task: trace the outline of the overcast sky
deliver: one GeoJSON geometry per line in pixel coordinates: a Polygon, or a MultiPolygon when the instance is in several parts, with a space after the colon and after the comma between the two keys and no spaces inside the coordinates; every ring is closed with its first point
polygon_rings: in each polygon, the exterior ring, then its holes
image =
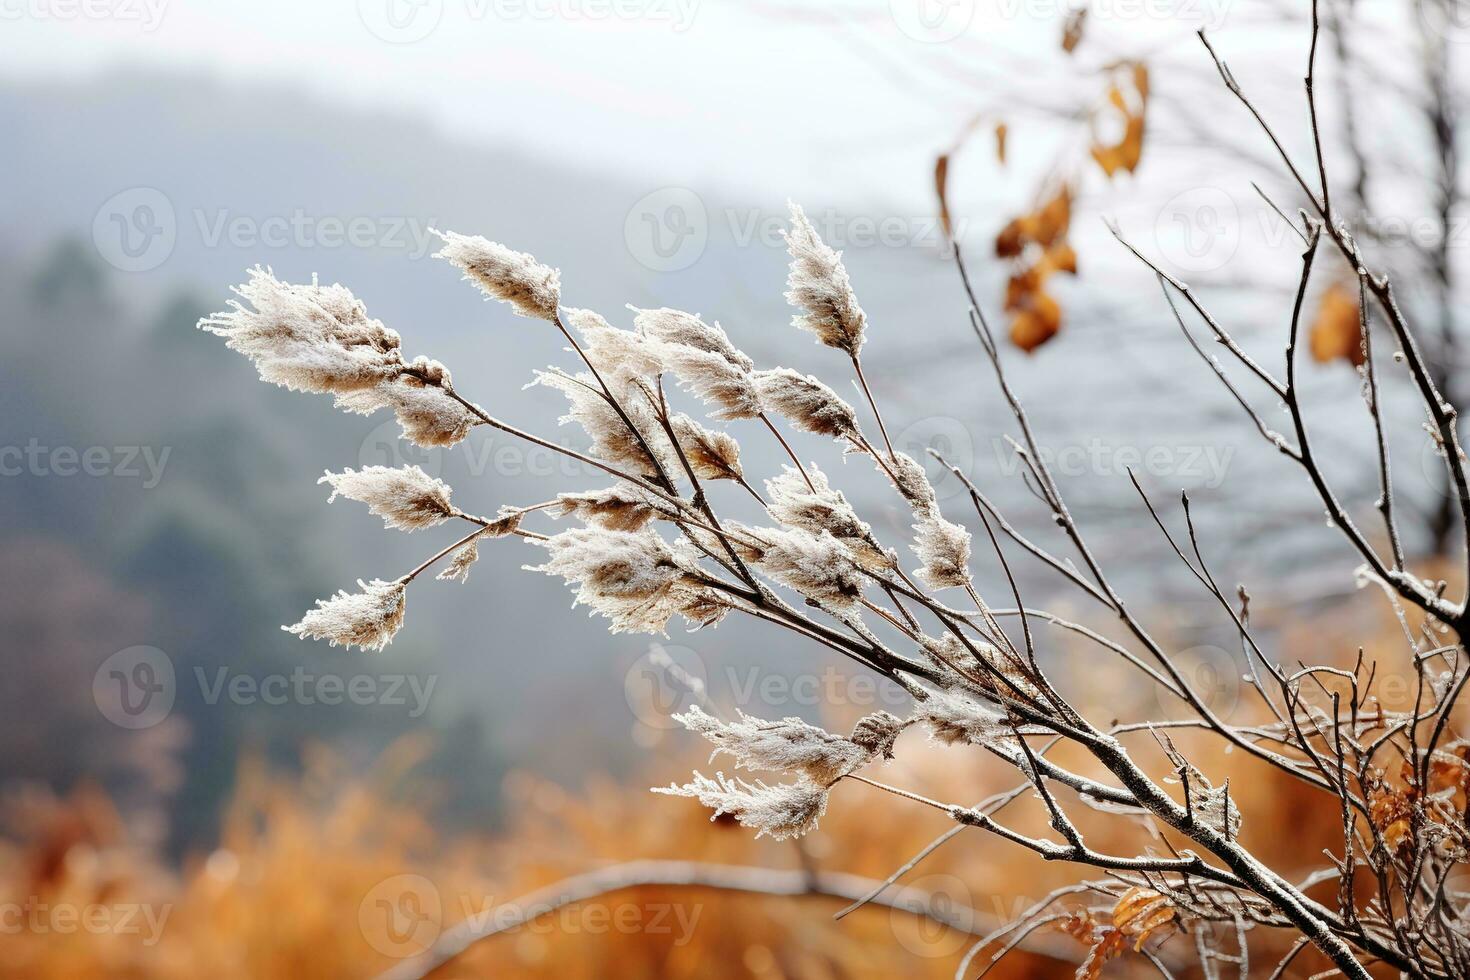
{"type": "MultiPolygon", "coordinates": [[[[24,78],[84,75],[122,66],[197,69],[236,80],[269,79],[298,84],[347,104],[394,107],[427,115],[470,139],[491,139],[678,183],[751,185],[764,192],[810,196],[886,193],[923,201],[931,162],[971,115],[1019,84],[1035,92],[1034,54],[1055,51],[1063,16],[1057,0],[831,0],[805,5],[773,0],[321,0],[0,0],[0,74],[24,78]]],[[[1095,64],[1108,54],[1109,35],[1143,47],[1170,41],[1201,25],[1229,28],[1229,0],[1094,0],[1087,49],[1095,64]]]]}

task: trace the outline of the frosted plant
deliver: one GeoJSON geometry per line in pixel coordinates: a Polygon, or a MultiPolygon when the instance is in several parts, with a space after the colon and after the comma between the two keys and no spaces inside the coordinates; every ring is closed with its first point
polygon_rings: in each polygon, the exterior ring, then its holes
{"type": "MultiPolygon", "coordinates": [[[[679,718],[743,767],[790,774],[792,782],[772,784],[700,775],[657,792],[694,799],[763,835],[782,840],[815,831],[833,786],[849,780],[943,814],[954,826],[933,848],[968,828],[1036,856],[1102,872],[1054,892],[971,951],[1009,952],[1019,937],[1049,925],[1086,944],[1078,957],[1089,980],[1114,956],[1139,955],[1169,976],[1184,947],[1205,977],[1252,970],[1252,946],[1279,952],[1281,935],[1292,937],[1275,977],[1309,946],[1312,971],[1370,980],[1369,966],[1408,977],[1444,980],[1470,975],[1470,897],[1451,880],[1470,858],[1470,754],[1453,711],[1470,678],[1462,637],[1470,630],[1470,602],[1447,583],[1412,573],[1404,554],[1379,403],[1378,363],[1390,343],[1434,430],[1465,526],[1470,527],[1470,476],[1452,410],[1438,393],[1388,279],[1373,272],[1324,193],[1303,182],[1299,234],[1305,246],[1283,380],[1245,352],[1188,288],[1137,254],[1160,277],[1169,313],[1271,448],[1301,469],[1378,594],[1387,595],[1406,631],[1402,675],[1415,679],[1411,709],[1380,698],[1378,663],[1288,665],[1251,623],[1246,590],[1223,591],[1198,540],[1188,498],[1167,520],[1135,479],[1142,505],[1240,642],[1244,691],[1260,717],[1232,722],[1123,596],[1065,502],[955,248],[972,327],[1008,406],[1024,481],[1049,512],[1070,558],[1021,532],[963,470],[930,453],[965,490],[961,514],[945,513],[921,462],[893,448],[859,354],[892,338],[861,310],[840,257],[793,207],[788,288],[797,326],[844,356],[865,405],[854,409],[826,380],[777,365],[756,365],[719,325],[674,309],[632,309],[630,327],[584,309],[562,309],[560,273],[528,255],[478,237],[446,232],[440,254],[492,299],[560,334],[568,361],[535,373],[532,382],[562,392],[589,449],[570,449],[501,419],[460,394],[446,366],[423,355],[406,361],[398,338],[342,286],[292,285],[254,268],[229,309],[199,324],[251,360],[266,382],[331,396],[347,412],[393,411],[410,443],[449,447],[481,425],[565,456],[600,474],[598,483],[480,517],[454,506],[448,485],[412,466],[327,473],[333,493],[363,502],[389,526],[426,535],[451,522],[466,531],[404,575],[320,600],[289,632],[376,651],[403,628],[407,592],[427,570],[463,583],[484,546],[519,537],[545,554],[531,570],[559,578],[612,630],[662,634],[677,620],[706,629],[735,614],[812,642],[897,685],[913,703],[901,713],[874,712],[842,738],[800,719],[723,721],[696,707],[679,718]],[[1348,263],[1362,301],[1363,388],[1376,435],[1384,545],[1356,525],[1316,462],[1295,380],[1300,316],[1319,245],[1326,242],[1348,263]],[[1310,789],[1342,826],[1341,842],[1313,874],[1269,867],[1238,835],[1254,826],[1219,773],[1185,756],[1169,738],[1175,728],[1229,749],[1239,765],[1261,765],[1310,789]],[[906,729],[923,728],[948,752],[986,751],[1013,772],[1013,783],[978,805],[933,800],[860,771],[883,762],[902,778],[906,729]],[[892,546],[800,448],[815,437],[845,455],[867,456],[913,519],[907,548],[892,546]],[[1105,634],[1024,601],[1010,562],[1023,552],[1099,609],[1114,626],[1105,634]],[[1094,711],[1093,670],[1059,670],[1057,631],[1079,637],[1132,680],[1125,697],[1094,711]],[[756,478],[739,438],[773,438],[790,465],[756,478]],[[1036,800],[1050,828],[1034,834],[1004,811],[1016,799],[1036,800]],[[1176,298],[1182,297],[1225,352],[1218,360],[1196,343],[1176,298]],[[1254,406],[1257,398],[1284,405],[1294,435],[1278,434],[1254,406]],[[729,514],[727,494],[764,515],[749,524],[729,514]],[[992,605],[976,582],[1004,582],[1004,601],[992,605]],[[1227,363],[1265,393],[1237,389],[1227,363]],[[978,578],[971,530],[986,547],[978,578]],[[671,400],[703,401],[706,418],[671,400]]],[[[1234,97],[1246,98],[1222,63],[1221,75],[1234,97]]]]}
{"type": "Polygon", "coordinates": [[[325,639],[332,645],[357,646],[365,650],[377,650],[386,647],[403,624],[405,603],[406,583],[401,580],[389,582],[374,580],[370,582],[359,581],[360,593],[343,592],[324,600],[318,600],[317,608],[307,612],[301,621],[284,629],[302,638],[325,639]]]}
{"type": "Polygon", "coordinates": [[[430,476],[417,466],[408,465],[397,468],[370,466],[356,472],[350,469],[337,474],[328,472],[317,482],[328,483],[332,488],[329,503],[340,496],[368,504],[370,513],[383,518],[386,527],[413,530],[437,526],[456,515],[450,501],[451,489],[442,481],[430,476]]]}
{"type": "Polygon", "coordinates": [[[788,279],[787,301],[805,312],[793,318],[793,325],[814,334],[821,344],[844,351],[856,359],[862,347],[867,319],[853,291],[839,253],[825,245],[800,206],[790,203],[791,227],[785,236],[792,262],[788,279]]]}
{"type": "Polygon", "coordinates": [[[451,232],[441,234],[445,246],[434,256],[445,259],[463,271],[465,278],[474,282],[490,298],[507,303],[520,316],[555,321],[560,301],[559,271],[539,263],[531,256],[478,236],[467,236],[451,232]]]}
{"type": "Polygon", "coordinates": [[[828,793],[826,789],[805,780],[772,786],[760,781],[752,782],[728,778],[721,772],[712,779],[696,772],[689,784],[654,789],[656,793],[694,798],[713,810],[712,819],[724,813],[733,816],[741,825],[756,830],[756,837],[769,836],[778,841],[801,836],[815,829],[819,819],[826,810],[828,793]]]}
{"type": "Polygon", "coordinates": [[[700,734],[717,747],[714,754],[725,753],[735,759],[737,767],[801,775],[821,786],[827,786],[870,762],[874,752],[848,739],[841,738],[792,716],[773,722],[742,715],[738,721],[724,723],[695,706],[684,713],[672,716],[690,731],[700,734]]]}

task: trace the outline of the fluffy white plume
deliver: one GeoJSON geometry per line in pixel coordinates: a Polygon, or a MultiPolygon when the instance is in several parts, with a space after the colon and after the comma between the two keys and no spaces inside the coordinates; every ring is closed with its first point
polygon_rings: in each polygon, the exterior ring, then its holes
{"type": "Polygon", "coordinates": [[[1008,754],[1014,751],[1015,735],[1004,714],[997,709],[963,694],[947,690],[931,690],[928,698],[917,704],[915,711],[916,718],[928,724],[934,739],[945,744],[966,743],[994,749],[1008,754]]]}
{"type": "Polygon", "coordinates": [[[757,830],[756,837],[767,835],[778,841],[798,837],[814,829],[826,809],[827,791],[804,780],[791,784],[768,785],[759,781],[752,783],[737,779],[727,779],[723,773],[716,773],[714,780],[695,771],[692,782],[682,786],[656,787],[653,792],[668,795],[695,798],[714,811],[711,819],[728,812],[743,826],[757,830]]]}
{"type": "Polygon", "coordinates": [[[670,308],[650,309],[635,309],[635,326],[638,331],[663,344],[686,347],[715,354],[746,373],[754,369],[751,359],[735,347],[718,323],[711,325],[704,322],[698,316],[670,308]]]}
{"type": "Polygon", "coordinates": [[[233,290],[242,301],[231,301],[229,310],[201,319],[199,328],[225,338],[227,346],[251,358],[263,380],[298,391],[343,394],[372,388],[396,377],[403,367],[398,334],[367,315],[364,305],[344,286],[294,285],[277,280],[270,271],[257,266],[249,271],[247,281],[233,290]]]}
{"type": "Polygon", "coordinates": [[[697,477],[702,480],[743,480],[743,472],[741,467],[739,446],[735,439],[726,433],[709,429],[687,415],[680,413],[672,418],[670,424],[689,464],[697,477]]]}
{"type": "Polygon", "coordinates": [[[634,532],[614,531],[599,527],[572,528],[542,541],[532,542],[548,550],[548,560],[542,565],[527,569],[561,577],[578,589],[574,605],[588,605],[593,612],[610,619],[612,632],[665,633],[668,620],[690,602],[699,586],[691,581],[692,569],[676,558],[659,535],[650,529],[634,532]]]}
{"type": "Polygon", "coordinates": [[[302,638],[327,639],[332,645],[357,646],[365,650],[383,649],[391,640],[403,623],[405,603],[405,584],[400,581],[387,582],[379,580],[365,583],[359,580],[360,594],[341,591],[334,596],[317,602],[317,608],[307,612],[299,623],[281,628],[302,638]]]}
{"type": "Polygon", "coordinates": [[[763,406],[780,414],[797,427],[807,432],[855,442],[860,436],[854,410],[831,389],[815,377],[783,367],[757,372],[753,376],[763,406]]]}
{"type": "Polygon", "coordinates": [[[576,493],[563,493],[558,495],[556,516],[563,517],[574,515],[585,523],[597,524],[610,530],[637,531],[646,526],[662,508],[658,506],[658,499],[641,488],[625,482],[620,482],[606,489],[576,493]]]}
{"type": "Polygon", "coordinates": [[[909,723],[886,711],[881,710],[861,718],[855,725],[850,740],[868,753],[870,759],[892,759],[894,746],[897,738],[909,723]]]}
{"type": "Polygon", "coordinates": [[[642,444],[603,394],[594,377],[588,371],[571,376],[555,371],[538,371],[535,382],[559,390],[569,399],[569,409],[559,422],[577,424],[591,437],[593,454],[604,461],[622,466],[641,476],[655,477],[657,469],[644,444],[652,449],[666,473],[673,475],[681,471],[673,449],[645,399],[624,399],[621,404],[643,439],[642,444]]]}
{"type": "Polygon", "coordinates": [[[903,452],[896,452],[890,457],[885,457],[889,468],[879,467],[909,504],[915,515],[921,518],[937,510],[937,500],[935,492],[922,465],[903,452]]]}
{"type": "Polygon", "coordinates": [[[717,406],[716,417],[726,420],[753,418],[761,414],[762,406],[752,377],[753,361],[733,345],[719,325],[706,324],[696,316],[673,309],[636,310],[635,324],[638,332],[658,344],[666,367],[673,372],[681,385],[709,404],[717,406]]]}
{"type": "Polygon", "coordinates": [[[336,403],[339,408],[362,415],[370,415],[382,408],[390,408],[395,414],[405,439],[421,447],[447,447],[462,441],[481,420],[439,387],[421,383],[416,378],[406,377],[370,389],[337,396],[336,403]]]}
{"type": "Polygon", "coordinates": [[[479,558],[479,551],[478,547],[479,535],[455,551],[448,565],[436,575],[436,580],[447,581],[457,581],[461,583],[467,583],[470,570],[479,558]]]}
{"type": "Polygon", "coordinates": [[[860,519],[841,491],[834,489],[820,469],[813,465],[806,468],[811,485],[798,469],[786,466],[781,474],[766,481],[769,512],[784,525],[813,533],[828,532],[852,550],[855,558],[866,568],[875,569],[890,565],[889,557],[878,544],[869,525],[860,519]]]}
{"type": "Polygon", "coordinates": [[[685,714],[672,716],[690,731],[701,735],[717,747],[713,756],[725,752],[735,759],[737,767],[803,775],[819,786],[825,786],[867,764],[871,759],[872,753],[849,740],[833,735],[794,716],[771,722],[741,714],[738,721],[724,722],[693,705],[685,714]]]}
{"type": "Polygon", "coordinates": [[[937,512],[914,525],[916,533],[912,548],[922,564],[918,574],[926,584],[935,589],[961,587],[969,583],[970,575],[968,567],[971,545],[971,535],[965,527],[938,516],[937,512]]]}
{"type": "Polygon", "coordinates": [[[329,503],[341,496],[367,504],[371,513],[384,519],[385,526],[409,531],[436,526],[453,516],[454,510],[450,503],[451,488],[440,480],[429,475],[417,466],[407,465],[402,467],[368,466],[359,471],[348,469],[336,474],[328,472],[317,482],[329,484],[332,488],[329,503]]]}
{"type": "Polygon", "coordinates": [[[518,315],[552,321],[556,319],[560,298],[559,270],[538,263],[531,255],[517,251],[479,236],[467,236],[451,232],[437,233],[445,245],[434,257],[445,259],[463,271],[466,279],[474,282],[490,298],[509,304],[518,315]]]}
{"type": "Polygon", "coordinates": [[[797,529],[760,528],[752,533],[763,543],[753,558],[766,575],[806,597],[840,611],[852,609],[861,597],[864,579],[851,552],[827,531],[814,533],[797,529]]]}
{"type": "Polygon", "coordinates": [[[752,374],[718,354],[692,347],[669,345],[664,349],[664,360],[682,387],[717,409],[713,417],[725,420],[757,418],[764,409],[752,374]]]}
{"type": "Polygon", "coordinates": [[[614,327],[593,310],[569,309],[565,311],[566,321],[581,334],[583,351],[605,381],[619,392],[634,381],[653,379],[665,369],[662,346],[659,342],[641,333],[614,327]]]}
{"type": "Polygon", "coordinates": [[[858,302],[841,259],[841,255],[824,244],[800,206],[788,202],[791,214],[791,229],[784,234],[791,260],[786,297],[791,305],[806,312],[793,318],[793,325],[814,334],[820,343],[857,356],[864,342],[866,317],[858,302]]]}

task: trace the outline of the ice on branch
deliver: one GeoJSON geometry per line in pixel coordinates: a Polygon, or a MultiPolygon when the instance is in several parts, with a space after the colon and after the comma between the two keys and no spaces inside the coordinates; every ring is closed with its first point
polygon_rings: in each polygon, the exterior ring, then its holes
{"type": "Polygon", "coordinates": [[[717,719],[694,705],[685,714],[672,716],[690,731],[701,735],[716,746],[713,756],[724,752],[734,758],[737,768],[783,772],[802,775],[820,786],[825,786],[871,762],[873,753],[854,742],[829,733],[794,717],[769,722],[741,713],[739,721],[727,722],[717,719]]]}
{"type": "Polygon", "coordinates": [[[737,779],[727,779],[723,773],[716,773],[714,780],[695,771],[691,782],[682,786],[656,787],[653,792],[668,795],[694,798],[713,810],[712,820],[722,814],[731,814],[740,825],[756,830],[756,837],[769,836],[778,841],[799,837],[815,828],[826,807],[827,790],[803,780],[790,784],[768,785],[760,781],[752,783],[737,779]]]}
{"type": "Polygon", "coordinates": [[[865,340],[866,316],[859,304],[841,260],[841,255],[823,242],[800,206],[788,202],[791,214],[791,229],[784,233],[791,261],[786,297],[789,304],[806,312],[793,318],[792,324],[814,334],[820,343],[857,357],[865,340]]]}
{"type": "Polygon", "coordinates": [[[972,538],[966,528],[938,516],[934,515],[922,520],[914,526],[916,533],[912,549],[923,565],[917,573],[923,582],[935,590],[965,586],[971,581],[968,566],[972,538]]]}
{"type": "Polygon", "coordinates": [[[538,263],[531,255],[517,251],[479,236],[466,236],[451,232],[437,233],[445,245],[434,257],[445,259],[458,268],[490,298],[509,304],[517,315],[555,322],[560,300],[559,270],[538,263]]]}
{"type": "Polygon", "coordinates": [[[660,464],[667,475],[679,473],[679,465],[673,449],[645,399],[625,399],[621,405],[638,432],[632,432],[619,413],[604,395],[594,376],[587,371],[571,376],[555,371],[538,371],[535,382],[561,391],[569,401],[569,411],[559,419],[562,424],[577,423],[591,439],[593,455],[609,463],[629,469],[641,476],[656,477],[660,464]],[[646,447],[657,455],[657,465],[646,447]]]}
{"type": "Polygon", "coordinates": [[[578,589],[574,605],[588,605],[594,613],[610,619],[612,632],[665,633],[669,618],[700,602],[704,590],[694,577],[695,570],[677,558],[657,533],[650,529],[634,532],[614,531],[599,527],[573,528],[534,543],[548,551],[546,563],[526,569],[560,577],[578,589]]]}
{"type": "Polygon", "coordinates": [[[769,513],[784,525],[816,534],[827,531],[850,549],[857,560],[863,567],[875,570],[891,566],[890,558],[877,542],[869,525],[861,520],[842,492],[834,489],[820,469],[813,465],[808,467],[806,476],[793,467],[785,466],[781,474],[766,481],[769,513]]]}
{"type": "Polygon", "coordinates": [[[681,413],[673,417],[670,423],[685,457],[696,476],[702,480],[724,480],[743,481],[743,473],[740,463],[739,444],[727,433],[706,428],[690,416],[681,413]]]}
{"type": "Polygon", "coordinates": [[[816,378],[784,367],[757,372],[753,375],[759,396],[765,407],[780,414],[798,428],[811,433],[856,442],[861,438],[854,410],[831,389],[816,378]]]}
{"type": "Polygon", "coordinates": [[[432,477],[414,464],[401,467],[369,466],[359,471],[348,469],[336,474],[328,472],[317,482],[330,484],[332,490],[328,503],[340,496],[367,504],[371,514],[382,517],[386,527],[410,531],[435,526],[451,518],[455,513],[450,501],[451,488],[439,479],[432,477]]]}
{"type": "Polygon", "coordinates": [[[795,529],[759,528],[753,534],[762,542],[752,557],[766,575],[809,599],[839,611],[853,610],[861,597],[864,579],[851,552],[827,531],[816,533],[795,529]]]}
{"type": "Polygon", "coordinates": [[[569,309],[565,311],[565,319],[581,335],[583,351],[602,377],[619,392],[637,381],[650,381],[665,370],[663,348],[659,342],[641,333],[614,327],[592,310],[569,309]]]}
{"type": "Polygon", "coordinates": [[[228,347],[250,357],[263,380],[294,390],[338,395],[371,389],[396,377],[403,367],[398,334],[367,315],[364,305],[344,286],[294,285],[277,280],[270,271],[257,266],[249,271],[247,281],[233,290],[241,299],[230,303],[230,309],[199,320],[199,328],[224,338],[228,347]]]}
{"type": "Polygon", "coordinates": [[[365,583],[359,580],[360,593],[341,591],[332,597],[317,601],[317,608],[307,612],[299,623],[281,628],[302,638],[325,639],[332,645],[357,646],[365,650],[379,650],[389,644],[403,623],[405,603],[405,583],[398,581],[387,582],[379,580],[365,583]]]}

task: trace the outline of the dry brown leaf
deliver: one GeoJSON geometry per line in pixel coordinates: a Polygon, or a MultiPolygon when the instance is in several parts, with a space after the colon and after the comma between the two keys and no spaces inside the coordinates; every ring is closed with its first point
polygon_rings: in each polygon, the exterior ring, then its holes
{"type": "Polygon", "coordinates": [[[1007,158],[1007,148],[1008,126],[1003,122],[995,125],[995,143],[997,160],[1001,165],[1005,165],[1007,158]]]}
{"type": "Polygon", "coordinates": [[[1071,54],[1082,40],[1087,16],[1090,8],[1082,7],[1069,13],[1064,23],[1061,47],[1066,53],[1071,54]]]}
{"type": "Polygon", "coordinates": [[[1323,292],[1316,317],[1309,330],[1309,344],[1313,358],[1321,364],[1342,358],[1355,366],[1361,366],[1364,362],[1358,300],[1355,292],[1340,283],[1333,283],[1323,292]]]}
{"type": "Polygon", "coordinates": [[[936,160],[934,178],[939,204],[941,223],[946,239],[952,239],[952,221],[947,198],[947,187],[949,160],[949,154],[940,154],[936,160]]]}

